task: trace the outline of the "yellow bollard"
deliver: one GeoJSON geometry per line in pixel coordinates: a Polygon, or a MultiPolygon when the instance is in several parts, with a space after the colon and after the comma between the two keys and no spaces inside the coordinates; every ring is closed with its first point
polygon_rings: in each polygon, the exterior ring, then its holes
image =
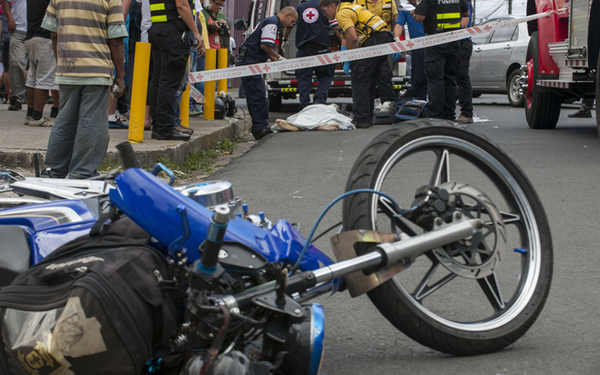
{"type": "MultiPolygon", "coordinates": [[[[218,69],[223,69],[228,67],[228,49],[219,49],[218,52],[218,69]]],[[[217,91],[219,96],[221,95],[221,92],[225,92],[226,95],[227,91],[227,79],[222,79],[217,81],[218,83],[218,87],[217,91]]]]}
{"type": "MultiPolygon", "coordinates": [[[[205,101],[203,110],[204,112],[204,120],[214,120],[214,111],[215,97],[216,81],[212,81],[206,81],[204,87],[204,93],[205,101]]],[[[216,64],[217,50],[213,49],[206,50],[206,54],[205,71],[216,69],[216,64]]]]}
{"type": "Polygon", "coordinates": [[[129,132],[128,137],[130,142],[135,143],[143,143],[144,129],[145,111],[148,87],[149,70],[151,51],[151,47],[150,43],[137,42],[136,46],[133,77],[132,81],[131,94],[130,117],[129,132]]]}
{"type": "MultiPolygon", "coordinates": [[[[180,117],[181,125],[185,127],[189,127],[189,102],[190,84],[188,83],[185,90],[182,93],[180,103],[179,102],[180,108],[180,117]]],[[[190,67],[190,57],[188,57],[188,68],[187,70],[189,75],[190,67]]]]}

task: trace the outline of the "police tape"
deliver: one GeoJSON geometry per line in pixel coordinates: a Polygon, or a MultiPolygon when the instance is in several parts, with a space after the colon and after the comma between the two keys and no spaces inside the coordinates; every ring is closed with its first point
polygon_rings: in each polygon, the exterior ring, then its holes
{"type": "Polygon", "coordinates": [[[214,80],[237,78],[262,74],[266,74],[340,63],[409,51],[434,46],[488,33],[494,30],[514,26],[520,23],[534,20],[556,14],[567,12],[566,8],[545,12],[521,18],[501,21],[481,27],[477,26],[439,34],[430,35],[418,38],[343,51],[336,52],[280,61],[248,65],[207,71],[195,72],[189,74],[190,83],[202,82],[214,80]]]}

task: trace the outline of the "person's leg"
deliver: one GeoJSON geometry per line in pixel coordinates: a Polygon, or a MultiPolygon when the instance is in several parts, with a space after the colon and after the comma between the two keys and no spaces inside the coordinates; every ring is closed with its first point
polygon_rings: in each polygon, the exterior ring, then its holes
{"type": "Polygon", "coordinates": [[[153,132],[158,133],[165,133],[174,129],[174,123],[176,116],[173,103],[175,99],[175,95],[186,73],[187,64],[190,48],[190,43],[189,39],[183,42],[181,40],[181,32],[177,33],[175,27],[167,26],[162,34],[158,33],[155,37],[155,41],[161,53],[161,63],[157,96],[157,101],[156,122],[153,126],[153,132]]]}
{"type": "Polygon", "coordinates": [[[14,31],[11,35],[11,40],[9,54],[9,74],[11,85],[11,97],[14,101],[11,99],[11,110],[17,110],[21,109],[21,104],[25,102],[26,98],[26,72],[28,59],[24,41],[26,32],[14,31]]]}
{"type": "Polygon", "coordinates": [[[327,65],[325,66],[319,66],[314,68],[318,82],[317,88],[313,98],[313,103],[327,104],[328,94],[335,73],[335,69],[334,65],[327,65]]]}
{"type": "Polygon", "coordinates": [[[52,104],[50,118],[56,118],[58,114],[60,102],[60,99],[59,90],[51,90],[52,104]]]}
{"type": "Polygon", "coordinates": [[[97,169],[105,157],[109,141],[109,131],[106,123],[106,119],[108,115],[108,104],[110,93],[110,86],[88,85],[90,86],[82,86],[79,113],[79,123],[77,129],[77,133],[73,145],[73,149],[69,171],[69,178],[74,179],[80,179],[92,177],[97,175],[97,169]]]}
{"type": "Polygon", "coordinates": [[[459,41],[448,43],[446,45],[444,72],[444,101],[443,118],[454,121],[456,117],[456,110],[457,88],[456,84],[458,59],[460,48],[459,41]]]}
{"type": "Polygon", "coordinates": [[[157,33],[155,24],[148,31],[149,40],[151,44],[151,70],[150,84],[148,90],[148,96],[147,105],[150,109],[151,124],[154,125],[156,121],[156,117],[158,101],[157,99],[159,80],[161,74],[162,60],[162,55],[158,46],[154,40],[157,33]]]}
{"type": "Polygon", "coordinates": [[[427,79],[427,90],[428,96],[427,113],[427,117],[436,118],[443,118],[444,98],[444,60],[440,50],[440,46],[427,47],[425,53],[425,71],[427,79]]]}
{"type": "MultiPolygon", "coordinates": [[[[310,95],[312,87],[312,76],[313,68],[306,68],[304,69],[297,69],[295,72],[297,80],[299,99],[299,104],[298,111],[300,111],[310,104],[310,95]]],[[[302,49],[299,49],[296,54],[296,58],[299,58],[312,55],[312,54],[302,49]]]]}
{"type": "MultiPolygon", "coordinates": [[[[59,113],[52,128],[48,142],[47,151],[44,163],[45,169],[49,169],[50,177],[59,178],[64,178],[68,175],[73,149],[73,145],[79,121],[79,107],[81,91],[84,86],[68,85],[60,85],[60,95],[62,100],[59,113]]],[[[101,124],[105,124],[104,118],[101,124]]]]}
{"type": "Polygon", "coordinates": [[[373,62],[371,66],[371,73],[369,91],[369,95],[370,115],[372,120],[374,112],[374,104],[376,96],[376,91],[381,73],[384,68],[383,67],[387,63],[387,59],[386,55],[381,57],[373,58],[373,62]]]}
{"type": "Polygon", "coordinates": [[[460,116],[464,118],[461,121],[471,122],[473,116],[472,95],[472,88],[469,75],[470,60],[472,53],[472,41],[469,39],[465,39],[460,42],[460,48],[458,60],[456,85],[457,83],[457,92],[460,109],[460,116]]]}
{"type": "Polygon", "coordinates": [[[411,75],[413,95],[417,100],[427,100],[427,79],[425,73],[425,49],[420,49],[411,51],[411,55],[412,65],[411,75]]]}
{"type": "Polygon", "coordinates": [[[244,77],[243,76],[242,81],[247,91],[246,96],[246,101],[248,110],[252,119],[252,133],[256,138],[256,136],[260,130],[268,128],[268,101],[263,80],[261,75],[254,76],[244,77]]]}
{"type": "MultiPolygon", "coordinates": [[[[201,56],[203,57],[197,57],[196,62],[196,71],[204,71],[205,69],[205,56],[201,56]]],[[[198,82],[200,83],[195,83],[195,87],[204,95],[204,82],[198,82]]]]}
{"type": "Polygon", "coordinates": [[[370,101],[372,99],[370,91],[371,86],[371,79],[373,68],[373,58],[358,60],[352,62],[351,77],[353,103],[352,107],[353,119],[354,124],[360,128],[366,128],[372,126],[372,114],[370,101]]]}
{"type": "Polygon", "coordinates": [[[381,69],[379,77],[377,81],[377,85],[379,92],[379,96],[382,103],[390,101],[395,103],[398,99],[396,94],[394,90],[392,81],[393,73],[390,63],[389,59],[386,55],[385,61],[381,65],[381,69]]]}
{"type": "Polygon", "coordinates": [[[594,102],[594,98],[583,98],[581,101],[581,106],[579,110],[575,112],[568,115],[569,118],[591,118],[592,116],[591,110],[592,110],[594,102]]]}
{"type": "Polygon", "coordinates": [[[287,131],[291,131],[294,132],[299,130],[299,128],[295,126],[290,124],[286,121],[282,119],[277,119],[275,122],[279,127],[287,131]]]}

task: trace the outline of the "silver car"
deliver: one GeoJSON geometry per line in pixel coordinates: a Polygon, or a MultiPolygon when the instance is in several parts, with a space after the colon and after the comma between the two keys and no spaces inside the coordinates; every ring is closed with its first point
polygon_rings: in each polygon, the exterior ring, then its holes
{"type": "MultiPolygon", "coordinates": [[[[508,27],[495,30],[489,34],[472,37],[473,49],[469,72],[473,90],[473,96],[477,97],[484,93],[493,94],[507,94],[510,104],[516,107],[523,106],[524,98],[519,92],[519,87],[517,80],[520,74],[520,66],[525,64],[529,37],[527,30],[527,24],[523,22],[514,27],[508,27]]],[[[502,20],[521,18],[520,16],[504,16],[488,20],[478,26],[492,23],[502,20]]]]}

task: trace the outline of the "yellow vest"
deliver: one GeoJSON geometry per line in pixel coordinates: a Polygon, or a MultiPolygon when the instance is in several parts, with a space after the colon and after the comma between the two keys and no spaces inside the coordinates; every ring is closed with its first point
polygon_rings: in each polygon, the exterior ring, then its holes
{"type": "MultiPolygon", "coordinates": [[[[336,11],[336,16],[341,11],[346,10],[350,10],[356,14],[358,20],[353,25],[355,28],[359,45],[360,45],[371,36],[372,33],[376,32],[385,31],[387,27],[387,23],[382,19],[367,10],[361,6],[345,2],[339,4],[336,11]]],[[[343,18],[337,17],[339,26],[345,31],[348,26],[343,24],[343,18]]]]}
{"type": "Polygon", "coordinates": [[[392,9],[397,6],[394,0],[379,0],[378,4],[381,3],[381,9],[369,8],[368,4],[368,0],[355,0],[354,3],[363,7],[372,13],[378,16],[384,20],[388,24],[386,29],[390,30],[392,25],[390,24],[392,20],[394,14],[392,9]]]}

